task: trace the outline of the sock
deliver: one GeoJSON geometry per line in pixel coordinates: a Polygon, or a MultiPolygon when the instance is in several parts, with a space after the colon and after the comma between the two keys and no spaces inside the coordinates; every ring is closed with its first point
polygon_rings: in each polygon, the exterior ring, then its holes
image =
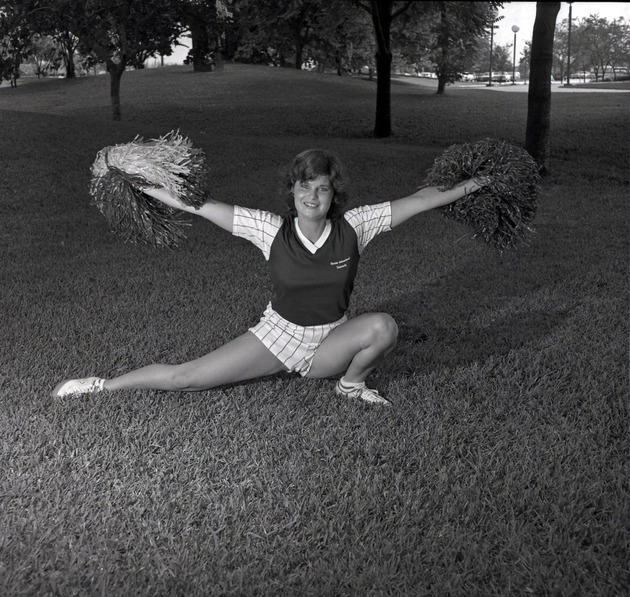
{"type": "Polygon", "coordinates": [[[357,388],[364,387],[366,382],[350,382],[346,380],[343,376],[339,381],[339,386],[342,391],[349,392],[357,388]]]}

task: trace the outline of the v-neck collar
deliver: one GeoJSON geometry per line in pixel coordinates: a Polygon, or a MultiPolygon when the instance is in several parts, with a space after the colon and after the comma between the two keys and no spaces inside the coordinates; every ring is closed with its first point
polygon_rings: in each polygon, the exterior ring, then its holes
{"type": "Polygon", "coordinates": [[[330,220],[326,220],[326,225],[324,230],[316,242],[312,243],[303,233],[300,228],[298,222],[297,216],[294,220],[295,228],[298,237],[302,243],[309,252],[313,254],[320,248],[324,245],[331,232],[332,226],[330,220]]]}

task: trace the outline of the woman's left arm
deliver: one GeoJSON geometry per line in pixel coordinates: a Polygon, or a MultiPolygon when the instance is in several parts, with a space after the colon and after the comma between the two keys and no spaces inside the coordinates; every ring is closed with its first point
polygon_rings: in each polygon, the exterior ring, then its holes
{"type": "Polygon", "coordinates": [[[429,187],[423,188],[411,195],[391,202],[391,227],[393,228],[404,222],[408,219],[422,212],[447,205],[483,187],[475,180],[471,179],[465,181],[446,191],[440,191],[438,187],[429,187]]]}

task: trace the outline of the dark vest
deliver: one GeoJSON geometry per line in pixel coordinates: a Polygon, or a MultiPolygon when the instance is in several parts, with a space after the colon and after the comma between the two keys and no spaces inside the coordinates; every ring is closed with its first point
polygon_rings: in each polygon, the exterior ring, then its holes
{"type": "Polygon", "coordinates": [[[293,219],[286,217],[272,244],[269,260],[271,278],[274,290],[272,308],[285,319],[300,326],[310,326],[331,323],[341,318],[347,311],[356,276],[359,258],[357,236],[351,225],[342,217],[332,223],[331,233],[323,245],[313,255],[298,238],[293,219]]]}

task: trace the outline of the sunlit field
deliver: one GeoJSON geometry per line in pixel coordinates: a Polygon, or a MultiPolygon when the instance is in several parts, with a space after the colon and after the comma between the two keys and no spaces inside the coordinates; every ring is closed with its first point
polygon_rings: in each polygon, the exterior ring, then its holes
{"type": "Polygon", "coordinates": [[[255,247],[201,220],[191,221],[186,240],[174,251],[122,243],[89,200],[90,167],[101,147],[178,130],[206,152],[208,193],[216,199],[281,212],[280,171],[296,153],[310,147],[330,148],[349,166],[353,206],[405,196],[420,186],[432,163],[448,145],[492,137],[523,145],[528,95],[454,86],[438,97],[434,88],[397,81],[392,89],[393,137],[372,139],[376,84],[363,79],[230,64],[221,72],[194,74],[187,66],[127,72],[122,79],[122,122],[111,121],[107,77],[42,81],[1,89],[0,266],[0,596],[374,595],[497,596],[513,595],[620,596],[630,592],[628,565],[628,235],[629,93],[554,93],[550,173],[544,180],[531,243],[500,255],[437,212],[425,214],[376,239],[364,253],[350,315],[376,310],[389,312],[400,325],[400,344],[370,382],[395,404],[388,411],[335,398],[333,380],[305,380],[288,374],[192,394],[132,390],[57,401],[49,393],[62,378],[92,375],[109,377],[151,362],[178,362],[202,355],[256,324],[271,294],[265,260],[255,247]]]}

